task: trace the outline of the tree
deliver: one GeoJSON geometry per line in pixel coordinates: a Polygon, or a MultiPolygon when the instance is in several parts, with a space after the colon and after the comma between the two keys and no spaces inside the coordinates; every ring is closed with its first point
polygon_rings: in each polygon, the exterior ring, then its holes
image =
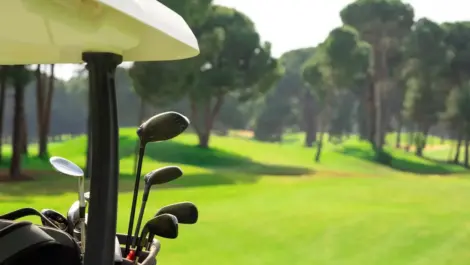
{"type": "MultiPolygon", "coordinates": [[[[470,22],[456,22],[454,23],[444,23],[442,26],[446,33],[444,42],[450,49],[453,56],[450,61],[450,66],[445,74],[446,80],[450,88],[452,88],[452,93],[449,95],[445,119],[450,127],[457,135],[457,147],[454,159],[454,163],[458,163],[459,159],[461,140],[465,139],[465,147],[467,151],[470,143],[470,138],[467,129],[466,121],[465,104],[470,104],[470,101],[465,101],[469,98],[465,96],[470,77],[468,70],[470,67],[470,22]]],[[[467,152],[466,151],[465,164],[469,165],[467,152]]]]}
{"type": "Polygon", "coordinates": [[[0,69],[0,162],[2,162],[3,154],[2,150],[3,144],[2,145],[3,139],[3,126],[4,120],[5,100],[5,96],[7,87],[8,75],[9,66],[3,65],[0,69]]]}
{"type": "Polygon", "coordinates": [[[320,126],[322,130],[319,137],[317,153],[315,160],[319,162],[323,141],[323,135],[326,130],[327,125],[331,116],[331,105],[333,97],[339,90],[349,88],[355,85],[358,81],[366,78],[368,74],[369,68],[370,49],[368,44],[360,40],[358,32],[353,28],[349,26],[342,26],[332,30],[325,41],[317,49],[312,62],[306,65],[304,72],[304,77],[306,81],[314,87],[318,98],[323,103],[320,121],[320,126]]]}
{"type": "Polygon", "coordinates": [[[389,88],[389,80],[388,55],[393,48],[399,45],[403,38],[410,30],[413,23],[414,13],[413,9],[410,4],[405,4],[399,0],[357,0],[344,8],[340,13],[343,23],[355,27],[360,33],[362,38],[372,46],[373,64],[373,91],[369,92],[374,95],[374,104],[373,108],[375,112],[374,148],[380,156],[385,139],[384,128],[385,127],[382,121],[383,116],[382,111],[382,102],[384,98],[383,94],[388,92],[389,88]]]}
{"type": "Polygon", "coordinates": [[[443,74],[446,70],[449,60],[448,48],[444,42],[446,34],[444,30],[436,23],[425,18],[417,21],[409,38],[407,44],[407,52],[409,57],[407,71],[409,76],[407,83],[409,87],[406,93],[404,111],[407,118],[416,124],[420,133],[416,147],[416,155],[421,156],[426,143],[427,136],[431,127],[438,121],[441,112],[445,111],[445,99],[447,95],[447,90],[443,82],[443,74]]]}
{"type": "Polygon", "coordinates": [[[23,125],[24,115],[24,89],[30,80],[30,74],[24,65],[15,65],[11,67],[9,71],[13,86],[15,90],[15,99],[13,127],[13,139],[12,143],[13,147],[13,153],[11,158],[10,171],[10,177],[13,179],[17,179],[21,178],[21,162],[23,142],[24,141],[23,132],[25,128],[23,125]]]}
{"type": "Polygon", "coordinates": [[[264,94],[279,77],[278,61],[271,57],[270,43],[260,43],[260,39],[251,20],[243,14],[233,9],[219,6],[212,6],[202,24],[193,27],[200,46],[201,54],[197,57],[181,61],[167,62],[155,62],[144,64],[135,64],[131,71],[131,75],[140,94],[150,101],[154,100],[173,99],[188,96],[190,104],[192,125],[198,135],[200,147],[208,148],[211,130],[215,119],[221,108],[227,95],[235,94],[242,103],[256,98],[264,94]],[[159,75],[160,79],[149,77],[155,74],[159,75]],[[159,87],[155,89],[158,83],[159,87]]]}
{"type": "Polygon", "coordinates": [[[292,127],[300,122],[302,127],[306,133],[306,146],[311,146],[315,138],[316,129],[315,128],[315,116],[314,101],[309,90],[305,88],[305,83],[301,75],[301,70],[303,65],[313,54],[313,48],[306,48],[289,51],[283,54],[279,60],[285,70],[282,76],[276,84],[264,98],[264,105],[259,116],[257,117],[254,135],[257,140],[266,141],[281,141],[282,135],[287,127],[292,127]]]}

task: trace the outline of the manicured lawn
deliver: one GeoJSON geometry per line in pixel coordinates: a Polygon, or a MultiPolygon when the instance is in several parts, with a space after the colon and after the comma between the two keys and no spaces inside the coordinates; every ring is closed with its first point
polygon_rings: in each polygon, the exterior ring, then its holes
{"type": "MultiPolygon", "coordinates": [[[[179,201],[191,200],[199,206],[201,220],[194,226],[180,225],[180,237],[175,240],[163,240],[159,263],[168,265],[199,264],[259,264],[374,265],[378,264],[397,265],[452,265],[467,264],[470,257],[470,181],[464,168],[413,156],[401,151],[393,151],[395,159],[391,167],[377,165],[371,161],[371,154],[367,145],[353,140],[341,145],[327,145],[321,165],[313,163],[314,150],[301,147],[301,141],[292,141],[282,144],[267,144],[234,137],[213,137],[213,150],[201,150],[193,145],[197,139],[192,135],[185,135],[172,142],[149,145],[143,172],[147,172],[162,165],[179,164],[185,172],[185,176],[162,189],[152,191],[147,205],[146,218],[150,218],[160,206],[179,201]]],[[[33,182],[0,184],[0,212],[6,212],[20,207],[53,208],[64,213],[77,197],[75,180],[48,172],[42,171],[33,182]]],[[[118,230],[124,232],[127,226],[131,201],[134,130],[121,130],[121,173],[118,230]]],[[[66,142],[51,144],[50,155],[61,155],[84,166],[85,138],[77,138],[66,142]]],[[[33,159],[25,161],[29,169],[39,170],[50,169],[49,164],[33,159]]],[[[437,159],[442,158],[432,151],[428,154],[437,159]]]]}

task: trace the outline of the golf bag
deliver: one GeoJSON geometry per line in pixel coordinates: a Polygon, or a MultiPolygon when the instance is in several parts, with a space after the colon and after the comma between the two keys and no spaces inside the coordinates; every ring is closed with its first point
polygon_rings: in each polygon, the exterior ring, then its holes
{"type": "Polygon", "coordinates": [[[65,264],[72,265],[81,265],[81,258],[79,246],[68,234],[60,230],[52,223],[48,224],[51,227],[40,226],[27,221],[17,221],[17,219],[30,216],[39,216],[48,223],[48,219],[35,209],[31,208],[23,208],[0,216],[0,265],[26,265],[30,264],[39,265],[61,265],[65,264]]]}

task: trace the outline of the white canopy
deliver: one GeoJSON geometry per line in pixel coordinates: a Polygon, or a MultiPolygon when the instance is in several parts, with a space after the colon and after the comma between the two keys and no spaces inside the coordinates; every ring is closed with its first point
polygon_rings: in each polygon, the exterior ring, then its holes
{"type": "Polygon", "coordinates": [[[199,48],[196,38],[183,18],[156,0],[0,0],[0,64],[82,63],[82,53],[88,51],[117,53],[122,55],[124,61],[143,61],[176,60],[192,57],[199,54],[199,48]]]}

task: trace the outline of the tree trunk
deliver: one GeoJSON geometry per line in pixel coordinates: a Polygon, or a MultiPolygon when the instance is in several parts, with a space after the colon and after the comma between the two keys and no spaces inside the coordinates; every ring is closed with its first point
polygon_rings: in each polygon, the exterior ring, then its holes
{"type": "Polygon", "coordinates": [[[374,100],[375,96],[375,86],[374,82],[370,81],[368,85],[366,93],[366,119],[368,131],[368,139],[373,146],[375,146],[375,142],[374,142],[376,130],[375,126],[376,120],[376,116],[374,100]]]}
{"type": "Polygon", "coordinates": [[[465,137],[465,146],[464,159],[464,163],[465,167],[469,168],[469,139],[470,141],[468,134],[466,130],[465,137]]]}
{"type": "Polygon", "coordinates": [[[36,101],[37,109],[36,113],[37,117],[37,122],[38,144],[38,150],[39,148],[38,156],[42,159],[46,159],[45,154],[46,150],[45,145],[43,134],[44,134],[44,102],[45,104],[44,95],[44,84],[41,71],[41,64],[38,64],[35,72],[36,84],[36,101]]]}
{"type": "Polygon", "coordinates": [[[323,145],[323,140],[324,132],[323,128],[320,132],[318,141],[317,146],[317,148],[315,156],[315,162],[320,162],[322,149],[323,145]]]}
{"type": "Polygon", "coordinates": [[[316,132],[315,113],[314,98],[310,92],[305,89],[303,99],[303,113],[305,128],[305,141],[304,145],[307,147],[312,147],[314,142],[315,142],[316,138],[317,130],[316,132]]]}
{"type": "MultiPolygon", "coordinates": [[[[23,137],[23,133],[22,131],[24,127],[22,123],[24,114],[24,87],[23,80],[18,80],[21,76],[15,76],[14,85],[15,93],[14,100],[15,104],[14,109],[13,130],[12,141],[13,151],[11,159],[10,170],[10,175],[12,179],[17,179],[21,177],[21,161],[23,144],[22,143],[23,137]]],[[[22,69],[17,69],[24,66],[16,65],[18,66],[13,66],[15,72],[18,71],[22,71],[22,69]]],[[[18,75],[17,73],[14,74],[18,75]]]]}
{"type": "Polygon", "coordinates": [[[374,96],[375,118],[375,129],[374,146],[377,154],[381,154],[384,142],[384,127],[382,123],[383,121],[382,97],[382,93],[385,92],[387,83],[387,62],[386,58],[387,54],[386,50],[382,49],[379,45],[375,45],[374,52],[374,67],[375,71],[374,82],[374,96]]]}
{"type": "Polygon", "coordinates": [[[211,98],[205,100],[197,102],[194,98],[190,98],[191,110],[191,116],[192,124],[198,136],[199,142],[198,146],[205,149],[209,148],[210,136],[214,121],[222,106],[223,105],[224,97],[223,95],[216,96],[216,100],[213,108],[211,98]],[[203,108],[203,115],[199,115],[199,107],[203,108]]]}
{"type": "Polygon", "coordinates": [[[26,117],[25,113],[23,113],[22,124],[23,127],[22,132],[22,153],[23,155],[28,156],[28,130],[26,117]]]}
{"type": "Polygon", "coordinates": [[[52,106],[52,102],[54,91],[54,86],[55,76],[54,71],[55,65],[51,63],[50,68],[51,72],[48,81],[46,99],[44,103],[43,113],[42,118],[43,116],[42,133],[40,141],[42,149],[40,147],[40,157],[47,158],[48,153],[47,149],[48,141],[48,137],[50,129],[51,110],[52,106]]]}
{"type": "Polygon", "coordinates": [[[396,143],[395,147],[397,148],[401,148],[401,138],[402,126],[403,128],[402,124],[402,120],[403,119],[399,118],[398,123],[398,125],[396,137],[396,143]]]}
{"type": "Polygon", "coordinates": [[[3,143],[3,125],[4,119],[5,99],[7,80],[7,74],[8,66],[2,66],[0,69],[0,163],[2,162],[3,156],[3,149],[2,151],[3,143]]]}
{"type": "Polygon", "coordinates": [[[429,126],[424,126],[424,128],[422,131],[422,139],[418,139],[420,140],[420,142],[416,144],[416,156],[421,157],[423,156],[423,152],[426,146],[429,130],[429,126]]]}
{"type": "Polygon", "coordinates": [[[457,139],[457,143],[456,150],[453,162],[455,164],[459,164],[460,156],[461,145],[463,136],[462,130],[459,129],[457,139]]]}
{"type": "Polygon", "coordinates": [[[329,121],[329,98],[328,93],[325,98],[324,107],[323,111],[320,113],[319,122],[320,135],[319,136],[317,147],[315,158],[315,162],[320,162],[321,156],[324,140],[323,141],[324,135],[324,134],[327,130],[328,125],[329,121]]]}

